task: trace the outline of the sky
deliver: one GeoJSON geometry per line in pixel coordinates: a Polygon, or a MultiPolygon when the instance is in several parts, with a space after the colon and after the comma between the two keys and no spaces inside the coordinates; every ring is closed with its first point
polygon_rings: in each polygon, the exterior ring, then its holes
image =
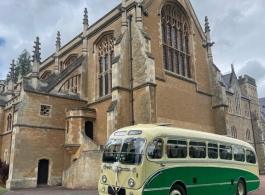
{"type": "MultiPolygon", "coordinates": [[[[32,54],[34,42],[39,35],[41,46],[41,57],[43,61],[55,51],[55,44],[57,31],[61,32],[61,45],[63,46],[77,35],[82,32],[83,12],[85,7],[88,9],[89,23],[91,25],[120,3],[121,0],[54,0],[0,0],[0,79],[6,79],[12,59],[17,59],[25,48],[32,54]]],[[[190,0],[201,24],[203,29],[205,16],[207,16],[209,20],[211,32],[211,40],[216,43],[212,46],[214,61],[223,74],[231,72],[231,64],[233,63],[237,77],[246,74],[256,79],[256,83],[258,87],[258,94],[260,98],[265,96],[265,39],[263,34],[265,31],[265,0],[190,0]]]]}

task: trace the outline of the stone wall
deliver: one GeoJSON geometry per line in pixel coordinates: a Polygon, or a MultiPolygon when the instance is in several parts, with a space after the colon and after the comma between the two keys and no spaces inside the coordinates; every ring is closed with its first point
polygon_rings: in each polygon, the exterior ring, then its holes
{"type": "Polygon", "coordinates": [[[102,151],[98,150],[94,150],[89,151],[84,151],[80,157],[72,164],[68,170],[63,173],[63,187],[75,189],[81,188],[88,189],[96,189],[98,184],[99,176],[101,165],[102,151]]]}

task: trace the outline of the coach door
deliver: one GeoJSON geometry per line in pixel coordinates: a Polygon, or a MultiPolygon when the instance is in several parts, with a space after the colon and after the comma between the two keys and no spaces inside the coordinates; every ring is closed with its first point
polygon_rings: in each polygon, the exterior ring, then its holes
{"type": "Polygon", "coordinates": [[[37,183],[38,185],[42,184],[43,185],[47,185],[48,178],[48,174],[49,160],[43,159],[41,160],[39,160],[38,167],[38,174],[37,183]]]}

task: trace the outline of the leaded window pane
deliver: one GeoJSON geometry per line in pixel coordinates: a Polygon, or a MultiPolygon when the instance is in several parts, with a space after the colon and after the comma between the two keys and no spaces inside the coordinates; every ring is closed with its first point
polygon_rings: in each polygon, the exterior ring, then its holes
{"type": "Polygon", "coordinates": [[[99,59],[99,73],[102,73],[103,71],[103,61],[101,56],[99,59]]]}
{"type": "Polygon", "coordinates": [[[189,41],[188,37],[189,37],[187,25],[188,24],[185,20],[185,16],[183,15],[178,7],[172,4],[167,4],[169,5],[164,6],[161,12],[161,18],[162,24],[161,24],[163,48],[163,66],[165,70],[168,70],[186,77],[191,78],[191,61],[189,53],[189,41]]]}
{"type": "Polygon", "coordinates": [[[174,40],[173,39],[174,43],[174,48],[177,49],[177,30],[174,26],[173,31],[173,38],[174,40]]]}
{"type": "Polygon", "coordinates": [[[108,74],[106,74],[105,77],[105,95],[106,95],[109,93],[109,89],[108,82],[109,84],[108,79],[108,74]]]}
{"type": "Polygon", "coordinates": [[[179,73],[179,61],[178,52],[175,52],[175,71],[178,75],[179,73]]]}
{"type": "Polygon", "coordinates": [[[179,36],[179,47],[180,51],[183,51],[183,46],[182,33],[181,29],[180,29],[178,34],[179,36]]]}
{"type": "Polygon", "coordinates": [[[167,40],[168,38],[167,42],[168,40],[168,45],[172,46],[170,45],[172,45],[171,34],[171,27],[169,23],[167,26],[167,40]]]}
{"type": "Polygon", "coordinates": [[[181,54],[180,57],[180,61],[181,71],[181,75],[184,76],[185,76],[185,71],[184,58],[183,54],[181,54]]]}
{"type": "Polygon", "coordinates": [[[103,79],[102,75],[99,79],[99,95],[100,97],[103,96],[103,79]]]}
{"type": "Polygon", "coordinates": [[[169,70],[173,72],[173,59],[172,52],[173,51],[169,50],[169,70]]]}
{"type": "Polygon", "coordinates": [[[167,60],[166,56],[167,54],[165,46],[163,49],[163,59],[164,69],[168,70],[167,69],[167,60]]]}
{"type": "Polygon", "coordinates": [[[191,78],[190,67],[190,57],[188,56],[187,55],[186,60],[187,73],[187,77],[190,78],[191,78]]]}
{"type": "Polygon", "coordinates": [[[165,34],[165,28],[163,24],[162,27],[162,39],[163,43],[166,43],[165,34]]]}
{"type": "Polygon", "coordinates": [[[185,38],[185,42],[186,54],[189,54],[189,40],[186,36],[185,38]]]}
{"type": "Polygon", "coordinates": [[[105,71],[107,71],[109,66],[109,55],[105,55],[105,71]]]}
{"type": "Polygon", "coordinates": [[[99,67],[99,78],[98,82],[99,90],[99,97],[106,95],[110,93],[110,87],[112,86],[111,71],[113,61],[115,56],[114,53],[114,39],[113,35],[107,35],[100,41],[102,42],[98,43],[98,47],[99,67]]]}

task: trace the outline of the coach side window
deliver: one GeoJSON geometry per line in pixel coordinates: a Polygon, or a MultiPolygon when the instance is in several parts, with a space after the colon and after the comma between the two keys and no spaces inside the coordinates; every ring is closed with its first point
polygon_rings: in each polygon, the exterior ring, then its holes
{"type": "Polygon", "coordinates": [[[215,143],[208,143],[208,157],[211,159],[217,159],[218,157],[218,145],[215,143]]]}
{"type": "Polygon", "coordinates": [[[168,140],[167,145],[167,157],[170,158],[186,158],[187,156],[187,142],[183,140],[168,140]]]}
{"type": "Polygon", "coordinates": [[[156,139],[155,139],[149,143],[147,150],[148,156],[151,159],[158,159],[162,158],[163,150],[163,140],[159,138],[158,138],[156,139]]]}
{"type": "Polygon", "coordinates": [[[232,160],[232,147],[228,145],[220,145],[219,150],[220,155],[220,159],[228,160],[232,160]]]}
{"type": "Polygon", "coordinates": [[[250,151],[251,150],[246,150],[246,161],[249,163],[256,164],[256,160],[254,152],[250,151]]]}
{"type": "Polygon", "coordinates": [[[245,153],[244,148],[236,146],[234,146],[234,160],[244,162],[245,160],[245,153]]]}
{"type": "Polygon", "coordinates": [[[205,158],[206,154],[206,144],[204,142],[200,142],[190,141],[189,146],[189,156],[192,158],[205,158]]]}

